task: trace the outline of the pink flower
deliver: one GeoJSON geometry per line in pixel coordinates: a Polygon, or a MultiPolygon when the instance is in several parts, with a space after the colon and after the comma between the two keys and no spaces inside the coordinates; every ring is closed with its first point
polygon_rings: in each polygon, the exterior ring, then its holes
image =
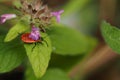
{"type": "Polygon", "coordinates": [[[13,18],[16,18],[16,14],[4,14],[0,16],[0,24],[2,24],[6,22],[6,20],[9,20],[13,18]]]}
{"type": "Polygon", "coordinates": [[[29,37],[30,38],[34,40],[39,40],[40,39],[40,35],[39,28],[38,28],[34,26],[32,26],[32,29],[30,34],[29,37]]]}
{"type": "Polygon", "coordinates": [[[60,18],[61,14],[65,11],[63,10],[62,10],[55,12],[51,12],[51,15],[56,17],[58,23],[59,21],[60,23],[60,18]]]}

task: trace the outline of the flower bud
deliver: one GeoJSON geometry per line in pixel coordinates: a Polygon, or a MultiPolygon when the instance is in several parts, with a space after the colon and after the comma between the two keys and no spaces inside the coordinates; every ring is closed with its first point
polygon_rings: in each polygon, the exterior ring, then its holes
{"type": "Polygon", "coordinates": [[[55,12],[51,12],[51,15],[56,17],[57,22],[59,23],[60,22],[60,18],[61,14],[65,11],[63,10],[62,10],[55,12]]]}
{"type": "Polygon", "coordinates": [[[6,20],[9,20],[13,18],[16,18],[16,14],[4,14],[0,16],[0,24],[2,24],[6,22],[6,20]]]}

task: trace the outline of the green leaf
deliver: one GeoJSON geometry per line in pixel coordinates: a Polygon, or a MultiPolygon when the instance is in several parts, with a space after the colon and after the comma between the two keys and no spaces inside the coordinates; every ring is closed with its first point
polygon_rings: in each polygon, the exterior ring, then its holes
{"type": "Polygon", "coordinates": [[[52,68],[56,67],[61,69],[67,72],[68,72],[75,66],[81,62],[84,58],[86,56],[90,53],[91,53],[92,50],[93,52],[93,48],[94,50],[97,44],[97,40],[93,38],[89,37],[87,37],[88,41],[88,43],[86,44],[88,44],[87,48],[86,53],[82,54],[83,55],[71,56],[64,56],[56,54],[52,54],[49,67],[52,68]]]}
{"type": "Polygon", "coordinates": [[[7,42],[8,42],[14,39],[20,34],[28,30],[29,29],[29,25],[23,21],[19,21],[17,24],[10,29],[4,41],[7,42]]]}
{"type": "Polygon", "coordinates": [[[46,73],[40,80],[70,80],[65,72],[59,69],[49,69],[46,73]]]}
{"type": "Polygon", "coordinates": [[[31,66],[32,65],[27,64],[26,67],[25,73],[24,77],[25,75],[25,80],[38,80],[38,77],[37,79],[31,66]]]}
{"type": "Polygon", "coordinates": [[[18,39],[14,40],[10,42],[6,43],[2,40],[4,40],[4,37],[2,36],[0,36],[0,73],[3,73],[8,72],[19,66],[21,64],[25,57],[26,56],[25,53],[24,47],[23,47],[18,39]]]}
{"type": "Polygon", "coordinates": [[[76,30],[71,29],[67,27],[55,26],[51,27],[48,31],[47,29],[48,36],[49,35],[52,42],[53,48],[53,52],[58,54],[65,55],[76,55],[81,54],[85,52],[86,52],[87,46],[87,41],[85,37],[86,36],[84,36],[81,34],[76,30]]]}
{"type": "Polygon", "coordinates": [[[33,69],[32,71],[31,67],[28,67],[26,71],[26,72],[25,76],[26,80],[70,80],[65,72],[60,69],[53,69],[55,68],[49,69],[45,72],[47,73],[42,77],[43,78],[37,79],[33,73],[33,69]]]}
{"type": "Polygon", "coordinates": [[[101,27],[103,38],[104,36],[104,39],[109,46],[115,51],[118,53],[120,53],[120,29],[116,28],[116,27],[111,25],[108,23],[104,21],[101,26],[102,28],[101,27]]]}
{"type": "Polygon", "coordinates": [[[73,67],[82,61],[85,55],[73,56],[64,56],[56,54],[53,54],[51,57],[50,63],[49,67],[52,68],[56,67],[61,69],[65,71],[65,72],[69,72],[73,67]]]}
{"type": "Polygon", "coordinates": [[[26,49],[27,54],[33,69],[36,76],[38,78],[42,77],[45,73],[48,66],[48,65],[50,58],[52,49],[51,48],[51,42],[48,36],[46,34],[43,38],[45,39],[41,42],[34,44],[35,43],[31,44],[24,44],[24,45],[26,49]]]}
{"type": "Polygon", "coordinates": [[[87,55],[93,51],[93,48],[94,50],[98,42],[97,41],[95,38],[87,37],[88,43],[86,44],[88,44],[86,52],[84,54],[75,56],[65,56],[56,54],[52,54],[49,67],[52,68],[56,67],[61,69],[67,72],[69,72],[72,68],[80,63],[84,58],[84,57],[89,56],[87,55]]]}

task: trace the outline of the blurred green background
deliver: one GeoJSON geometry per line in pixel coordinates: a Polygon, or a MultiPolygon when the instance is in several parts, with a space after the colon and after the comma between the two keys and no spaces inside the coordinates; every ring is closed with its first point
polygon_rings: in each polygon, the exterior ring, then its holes
{"type": "MultiPolygon", "coordinates": [[[[50,68],[58,67],[66,72],[68,76],[72,79],[74,77],[80,77],[81,79],[82,80],[120,80],[120,58],[118,54],[117,54],[113,51],[105,44],[103,39],[101,35],[100,29],[100,25],[102,20],[106,20],[112,24],[118,26],[120,26],[120,1],[118,0],[43,0],[45,5],[46,4],[50,6],[49,7],[55,10],[64,9],[65,11],[63,15],[61,17],[61,24],[63,24],[69,27],[76,29],[83,34],[86,35],[89,42],[88,48],[90,49],[85,54],[72,57],[73,56],[68,56],[52,55],[52,58],[50,62],[50,68]],[[72,67],[71,65],[72,62],[72,67]],[[60,65],[63,64],[62,66],[60,65]],[[93,49],[92,47],[93,45],[93,49]],[[57,65],[56,63],[57,61],[57,65]]],[[[22,80],[23,76],[24,76],[23,72],[24,72],[23,66],[20,66],[20,67],[9,73],[3,74],[0,75],[0,80],[17,80],[22,80]]],[[[15,4],[14,0],[0,0],[0,14],[9,13],[17,13],[12,5],[13,2],[15,4]]],[[[6,24],[0,25],[0,34],[5,34],[8,30],[15,22],[14,20],[10,20],[12,21],[7,21],[7,23],[6,24]]]]}

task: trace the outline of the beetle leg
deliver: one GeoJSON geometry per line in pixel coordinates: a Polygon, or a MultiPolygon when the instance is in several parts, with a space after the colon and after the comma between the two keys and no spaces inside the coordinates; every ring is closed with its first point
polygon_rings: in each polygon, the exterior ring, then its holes
{"type": "Polygon", "coordinates": [[[41,45],[44,45],[42,44],[44,43],[40,42],[41,45]]]}
{"type": "MultiPolygon", "coordinates": [[[[47,45],[48,48],[48,43],[47,42],[44,38],[48,37],[46,36],[43,38],[40,39],[45,42],[47,45]]],[[[41,43],[42,43],[42,42],[41,41],[41,43]]]]}
{"type": "Polygon", "coordinates": [[[34,49],[37,43],[36,42],[31,51],[33,52],[34,49]]]}

